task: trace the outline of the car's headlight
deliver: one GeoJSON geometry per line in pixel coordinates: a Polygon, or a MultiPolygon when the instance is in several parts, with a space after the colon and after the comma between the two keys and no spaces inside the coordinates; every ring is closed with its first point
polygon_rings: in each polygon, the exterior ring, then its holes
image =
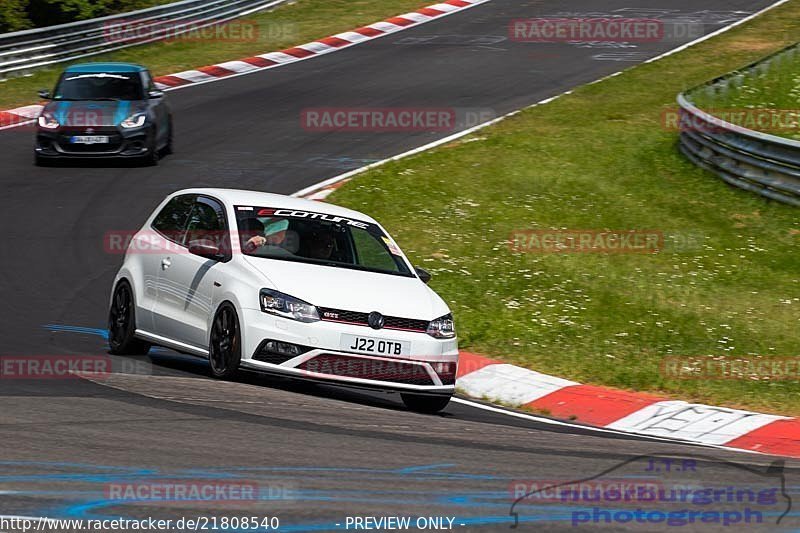
{"type": "Polygon", "coordinates": [[[428,334],[436,338],[452,338],[456,336],[456,333],[452,314],[447,314],[430,322],[427,331],[428,334]]]}
{"type": "Polygon", "coordinates": [[[122,121],[120,124],[123,128],[135,128],[143,126],[147,118],[145,113],[137,113],[122,121]]]}
{"type": "Polygon", "coordinates": [[[260,302],[262,311],[268,313],[286,318],[303,322],[314,322],[320,320],[318,312],[316,307],[301,300],[274,290],[268,289],[262,289],[260,292],[260,302]]]}
{"type": "Polygon", "coordinates": [[[48,129],[57,129],[60,125],[58,121],[52,113],[46,112],[38,117],[38,123],[41,128],[48,129]]]}

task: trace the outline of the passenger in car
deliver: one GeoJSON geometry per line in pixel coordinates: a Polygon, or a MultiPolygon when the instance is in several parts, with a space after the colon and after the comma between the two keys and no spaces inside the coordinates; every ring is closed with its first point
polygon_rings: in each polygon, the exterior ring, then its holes
{"type": "Polygon", "coordinates": [[[309,236],[308,257],[315,259],[330,259],[333,253],[335,245],[335,239],[332,233],[325,231],[314,231],[309,236]]]}

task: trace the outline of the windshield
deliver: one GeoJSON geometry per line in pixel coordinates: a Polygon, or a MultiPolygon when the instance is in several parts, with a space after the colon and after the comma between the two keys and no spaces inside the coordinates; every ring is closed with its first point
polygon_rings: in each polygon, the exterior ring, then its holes
{"type": "Polygon", "coordinates": [[[241,249],[244,254],[256,257],[292,261],[413,277],[398,247],[377,225],[325,214],[294,210],[249,206],[237,206],[236,210],[241,249]]]}
{"type": "Polygon", "coordinates": [[[128,73],[111,73],[100,72],[96,73],[65,73],[61,78],[54,93],[54,100],[144,100],[144,92],[139,74],[134,72],[128,73]]]}

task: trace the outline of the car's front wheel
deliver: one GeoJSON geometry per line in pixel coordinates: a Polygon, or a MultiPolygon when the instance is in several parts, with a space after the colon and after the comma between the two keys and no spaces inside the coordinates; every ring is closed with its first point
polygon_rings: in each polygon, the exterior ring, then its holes
{"type": "Polygon", "coordinates": [[[157,135],[157,130],[153,129],[150,135],[150,138],[147,143],[148,150],[144,156],[141,156],[141,164],[145,166],[157,166],[159,163],[161,153],[158,148],[157,135]]]}
{"type": "Polygon", "coordinates": [[[38,154],[40,153],[34,153],[34,162],[35,166],[42,167],[47,167],[52,166],[52,161],[42,156],[38,154]]]}
{"type": "Polygon", "coordinates": [[[401,397],[404,403],[409,410],[421,413],[430,414],[437,413],[445,408],[450,401],[451,396],[435,396],[414,394],[402,393],[401,397]]]}
{"type": "Polygon", "coordinates": [[[108,335],[110,352],[115,355],[147,355],[150,349],[150,344],[135,337],[136,324],[134,303],[132,289],[126,281],[121,281],[115,289],[109,312],[108,325],[108,335]]]}
{"type": "Polygon", "coordinates": [[[238,372],[241,359],[241,334],[238,317],[232,304],[225,302],[219,309],[213,321],[210,335],[209,358],[212,374],[215,378],[224,379],[233,379],[238,372]]]}
{"type": "Polygon", "coordinates": [[[173,135],[174,128],[172,119],[170,116],[168,131],[167,141],[165,145],[162,149],[161,154],[163,156],[170,155],[174,153],[173,135]]]}

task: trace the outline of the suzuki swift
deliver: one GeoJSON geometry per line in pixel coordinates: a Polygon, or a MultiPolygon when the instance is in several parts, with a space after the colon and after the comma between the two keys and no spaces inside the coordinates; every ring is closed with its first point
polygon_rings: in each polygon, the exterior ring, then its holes
{"type": "Polygon", "coordinates": [[[66,158],[128,158],[152,165],[157,164],[160,155],[172,153],[173,126],[171,113],[164,93],[156,89],[150,73],[143,66],[127,63],[87,63],[68,67],[59,79],[53,92],[40,91],[40,96],[48,101],[37,119],[37,133],[34,151],[36,165],[44,165],[66,158]]]}
{"type": "Polygon", "coordinates": [[[109,341],[112,354],[146,354],[153,344],[209,359],[211,372],[216,378],[231,378],[242,368],[352,386],[397,391],[411,410],[435,413],[446,406],[454,392],[458,358],[456,334],[451,311],[441,298],[426,285],[431,275],[411,265],[396,243],[375,220],[361,213],[333,205],[266,193],[218,189],[193,189],[176,192],[164,200],[139,231],[128,238],[124,262],[114,281],[109,314],[109,341]]]}

